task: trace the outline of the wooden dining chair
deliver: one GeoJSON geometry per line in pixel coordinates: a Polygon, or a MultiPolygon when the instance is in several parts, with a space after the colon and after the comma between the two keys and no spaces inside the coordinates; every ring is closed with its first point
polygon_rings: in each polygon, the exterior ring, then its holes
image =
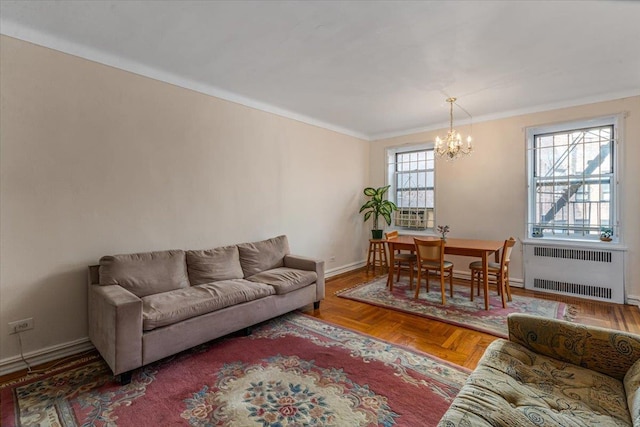
{"type": "Polygon", "coordinates": [[[453,263],[449,262],[444,259],[445,241],[441,239],[423,240],[415,238],[414,241],[417,255],[418,271],[417,283],[415,297],[417,299],[419,295],[422,273],[426,271],[426,289],[429,293],[429,271],[434,271],[439,275],[441,288],[442,304],[446,304],[445,279],[445,273],[448,273],[451,298],[453,295],[453,263]]]}
{"type": "MultiPolygon", "coordinates": [[[[393,272],[389,277],[393,278],[393,274],[397,266],[397,276],[396,281],[399,281],[401,271],[408,271],[409,275],[409,290],[413,289],[413,281],[415,268],[417,260],[415,253],[404,252],[397,250],[393,253],[394,259],[394,265],[389,266],[393,272]]],[[[385,233],[385,239],[388,241],[398,237],[398,231],[392,231],[385,233]]],[[[390,284],[388,283],[390,290],[393,290],[393,279],[390,284]]],[[[391,253],[392,246],[388,244],[388,249],[391,253]]]]}
{"type": "MultiPolygon", "coordinates": [[[[502,250],[500,263],[492,262],[488,262],[488,270],[489,280],[494,279],[497,287],[497,292],[501,296],[503,308],[506,308],[505,294],[509,302],[512,301],[509,279],[509,265],[511,252],[516,242],[515,238],[511,237],[505,241],[502,250]]],[[[471,273],[471,282],[470,297],[472,302],[474,297],[474,283],[477,278],[478,295],[480,295],[480,290],[483,279],[482,275],[483,271],[482,261],[473,261],[469,266],[471,273]]]]}

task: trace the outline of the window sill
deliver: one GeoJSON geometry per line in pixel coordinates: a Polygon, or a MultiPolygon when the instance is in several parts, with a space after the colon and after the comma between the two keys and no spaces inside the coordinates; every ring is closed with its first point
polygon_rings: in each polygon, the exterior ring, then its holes
{"type": "Polygon", "coordinates": [[[522,245],[533,245],[556,246],[571,247],[589,249],[595,249],[602,250],[604,249],[620,251],[626,251],[627,247],[617,241],[605,242],[597,240],[562,239],[546,237],[542,237],[540,238],[526,238],[522,240],[522,245]]]}

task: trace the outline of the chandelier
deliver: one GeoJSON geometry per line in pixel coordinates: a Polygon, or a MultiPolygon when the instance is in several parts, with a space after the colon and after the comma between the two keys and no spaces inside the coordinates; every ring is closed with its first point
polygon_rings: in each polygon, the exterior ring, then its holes
{"type": "Polygon", "coordinates": [[[457,98],[452,97],[446,99],[446,102],[450,103],[450,127],[446,136],[443,140],[438,136],[435,141],[435,151],[438,156],[446,158],[448,160],[452,160],[471,153],[473,149],[471,143],[473,138],[469,135],[466,139],[466,143],[462,143],[462,135],[453,128],[453,107],[457,98]]]}

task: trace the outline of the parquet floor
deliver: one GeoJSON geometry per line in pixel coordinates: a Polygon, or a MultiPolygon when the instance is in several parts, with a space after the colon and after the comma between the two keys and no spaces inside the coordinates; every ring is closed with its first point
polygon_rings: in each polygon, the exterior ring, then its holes
{"type": "MultiPolygon", "coordinates": [[[[326,280],[326,297],[319,310],[314,310],[310,304],[303,312],[320,319],[374,336],[393,343],[414,348],[467,368],[474,369],[487,346],[497,338],[491,335],[396,311],[337,297],[336,292],[368,281],[383,273],[378,270],[376,274],[360,269],[326,280]]],[[[537,293],[512,287],[512,293],[560,301],[573,305],[577,308],[576,322],[627,331],[640,334],[640,309],[636,306],[594,302],[589,300],[537,293]]],[[[0,384],[27,375],[25,370],[0,377],[0,384]]],[[[456,286],[468,285],[468,281],[456,279],[456,286]]],[[[43,369],[60,361],[55,361],[33,368],[43,369]]]]}
{"type": "MultiPolygon", "coordinates": [[[[497,337],[413,315],[337,297],[335,292],[368,281],[381,274],[379,268],[376,274],[361,269],[328,279],[326,283],[326,295],[319,310],[308,309],[305,313],[326,321],[359,331],[401,345],[409,346],[470,369],[474,369],[486,348],[497,337]]],[[[626,331],[640,334],[640,310],[637,306],[595,302],[589,300],[546,294],[542,294],[512,287],[512,294],[531,296],[564,302],[577,307],[576,322],[626,331]]],[[[455,286],[468,285],[468,281],[456,279],[455,286]]]]}

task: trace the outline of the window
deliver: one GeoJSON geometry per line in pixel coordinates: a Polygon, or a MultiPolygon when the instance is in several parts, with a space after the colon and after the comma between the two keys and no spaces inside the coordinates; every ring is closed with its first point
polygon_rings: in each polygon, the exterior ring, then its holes
{"type": "Polygon", "coordinates": [[[387,160],[388,182],[391,186],[389,192],[389,198],[398,206],[398,210],[394,212],[394,226],[400,228],[419,230],[434,229],[434,204],[435,200],[434,177],[434,155],[433,144],[419,146],[387,149],[387,160]]]}
{"type": "Polygon", "coordinates": [[[529,226],[528,235],[532,237],[551,237],[567,239],[597,239],[600,235],[602,228],[611,228],[617,236],[616,198],[617,169],[615,160],[616,148],[617,119],[614,117],[527,130],[528,149],[527,154],[529,185],[529,226]]]}

